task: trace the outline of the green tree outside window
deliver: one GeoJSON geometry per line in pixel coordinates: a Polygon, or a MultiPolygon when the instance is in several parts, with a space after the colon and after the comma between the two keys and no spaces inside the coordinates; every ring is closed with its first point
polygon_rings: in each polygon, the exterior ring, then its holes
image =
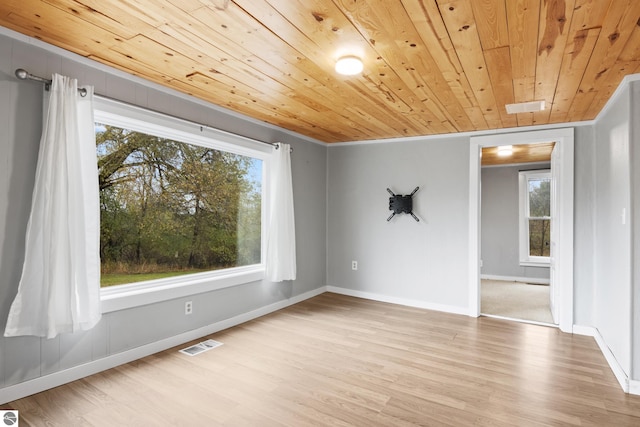
{"type": "Polygon", "coordinates": [[[96,133],[101,209],[101,235],[100,248],[102,271],[102,286],[108,286],[199,272],[261,263],[261,194],[262,160],[98,123],[96,133]]]}
{"type": "Polygon", "coordinates": [[[529,210],[528,214],[529,234],[529,250],[530,256],[541,256],[548,257],[550,254],[550,230],[551,226],[550,213],[550,205],[551,197],[550,184],[550,179],[546,178],[531,178],[528,180],[529,210]]]}

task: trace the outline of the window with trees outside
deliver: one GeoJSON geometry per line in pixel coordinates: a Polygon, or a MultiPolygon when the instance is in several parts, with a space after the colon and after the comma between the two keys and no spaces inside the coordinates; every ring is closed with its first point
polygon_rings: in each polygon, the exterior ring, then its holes
{"type": "Polygon", "coordinates": [[[550,250],[551,222],[551,175],[549,170],[542,171],[523,171],[519,173],[520,195],[520,261],[521,265],[549,264],[550,250]]]}
{"type": "MultiPolygon", "coordinates": [[[[178,279],[181,285],[188,284],[192,277],[201,278],[212,272],[219,274],[252,266],[262,267],[263,229],[263,180],[266,155],[264,151],[248,149],[201,134],[206,131],[192,124],[193,133],[118,115],[96,111],[96,146],[99,171],[101,284],[103,289],[130,288],[138,283],[152,289],[155,284],[165,287],[178,279]]],[[[176,127],[188,128],[186,124],[170,117],[159,117],[150,113],[155,122],[176,122],[176,127]]]]}

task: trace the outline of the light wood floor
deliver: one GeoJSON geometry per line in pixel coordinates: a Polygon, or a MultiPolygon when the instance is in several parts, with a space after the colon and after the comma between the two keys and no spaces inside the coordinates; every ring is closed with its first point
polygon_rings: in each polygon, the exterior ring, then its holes
{"type": "Polygon", "coordinates": [[[3,406],[20,410],[21,426],[123,426],[347,426],[543,426],[552,425],[599,426],[640,426],[640,396],[624,395],[592,337],[566,335],[557,329],[487,318],[472,318],[392,305],[327,293],[307,301],[234,328],[209,336],[225,345],[192,358],[172,349],[3,406]]]}

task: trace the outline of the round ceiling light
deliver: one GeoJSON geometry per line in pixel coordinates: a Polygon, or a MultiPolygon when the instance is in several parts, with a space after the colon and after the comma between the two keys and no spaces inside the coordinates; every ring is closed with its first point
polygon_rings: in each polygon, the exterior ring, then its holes
{"type": "Polygon", "coordinates": [[[512,145],[506,145],[504,146],[499,146],[497,152],[498,156],[502,156],[501,157],[505,156],[509,156],[513,153],[513,149],[512,145]]]}
{"type": "Polygon", "coordinates": [[[363,69],[363,64],[360,58],[353,56],[343,56],[336,61],[335,67],[335,71],[340,74],[345,75],[355,75],[361,73],[363,69]]]}

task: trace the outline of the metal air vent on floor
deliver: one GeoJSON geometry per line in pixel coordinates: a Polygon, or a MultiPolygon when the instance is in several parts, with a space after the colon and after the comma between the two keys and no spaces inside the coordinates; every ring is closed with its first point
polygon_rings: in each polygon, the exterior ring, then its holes
{"type": "Polygon", "coordinates": [[[191,356],[193,356],[223,345],[223,343],[210,339],[204,341],[184,349],[178,351],[182,353],[191,356]]]}

